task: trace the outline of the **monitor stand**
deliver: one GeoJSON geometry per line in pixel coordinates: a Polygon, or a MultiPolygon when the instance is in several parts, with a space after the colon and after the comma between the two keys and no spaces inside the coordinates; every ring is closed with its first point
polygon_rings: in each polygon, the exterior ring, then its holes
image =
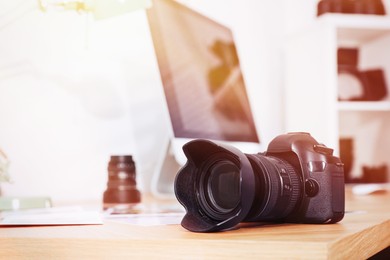
{"type": "Polygon", "coordinates": [[[176,175],[181,166],[177,161],[174,155],[174,151],[173,146],[172,139],[169,139],[168,143],[164,152],[160,158],[158,162],[152,180],[151,192],[157,197],[164,198],[175,198],[174,191],[174,183],[176,175]]]}

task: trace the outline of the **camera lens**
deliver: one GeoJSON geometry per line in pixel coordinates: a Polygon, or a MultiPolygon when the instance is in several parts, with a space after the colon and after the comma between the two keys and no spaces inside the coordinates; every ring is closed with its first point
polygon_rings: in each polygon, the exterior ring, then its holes
{"type": "Polygon", "coordinates": [[[124,213],[131,212],[131,210],[135,205],[141,201],[141,195],[139,191],[136,186],[136,172],[135,163],[131,155],[113,155],[110,159],[107,170],[108,170],[108,177],[107,188],[103,195],[103,209],[112,209],[116,213],[124,213]]]}
{"type": "Polygon", "coordinates": [[[293,210],[301,193],[301,184],[298,173],[295,171],[293,166],[286,161],[275,157],[257,154],[255,155],[247,155],[249,160],[251,163],[255,177],[255,197],[253,205],[254,205],[245,220],[250,221],[266,221],[270,220],[275,221],[281,220],[290,214],[293,210]]]}
{"type": "MultiPolygon", "coordinates": [[[[279,158],[258,154],[254,155],[246,155],[251,165],[255,183],[254,201],[250,210],[244,220],[247,221],[265,221],[270,220],[277,221],[282,219],[292,212],[300,194],[301,186],[298,175],[291,164],[279,158]]],[[[241,185],[240,178],[240,170],[234,158],[230,158],[229,154],[218,154],[220,155],[210,157],[200,169],[199,180],[197,183],[197,189],[199,193],[199,205],[210,218],[217,220],[224,220],[235,215],[239,211],[239,207],[241,196],[240,189],[241,185]]]]}
{"type": "Polygon", "coordinates": [[[211,171],[207,186],[208,194],[212,202],[218,210],[223,211],[227,211],[235,208],[239,202],[240,197],[239,190],[240,179],[239,170],[235,165],[229,162],[224,162],[216,165],[211,171]]]}
{"type": "Polygon", "coordinates": [[[276,156],[269,154],[245,154],[234,147],[200,139],[187,143],[183,148],[184,152],[188,159],[186,165],[181,168],[175,179],[175,194],[179,201],[186,209],[187,213],[182,221],[182,225],[189,230],[197,232],[208,232],[229,229],[241,222],[282,221],[291,216],[296,208],[303,189],[298,169],[299,160],[293,153],[276,156]]]}
{"type": "Polygon", "coordinates": [[[234,162],[227,160],[215,160],[211,159],[208,163],[205,164],[200,173],[200,179],[198,183],[198,188],[200,201],[199,202],[204,211],[213,218],[218,220],[225,219],[234,212],[240,201],[240,170],[234,162]]]}

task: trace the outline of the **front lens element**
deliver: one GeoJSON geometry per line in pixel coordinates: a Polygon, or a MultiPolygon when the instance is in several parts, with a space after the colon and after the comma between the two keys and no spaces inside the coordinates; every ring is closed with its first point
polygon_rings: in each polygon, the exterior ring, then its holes
{"type": "Polygon", "coordinates": [[[240,191],[241,183],[241,173],[239,167],[232,161],[227,159],[223,160],[219,159],[219,156],[215,156],[204,165],[200,171],[201,172],[198,184],[198,200],[199,204],[207,216],[215,220],[225,220],[235,215],[241,200],[241,189],[240,191]]]}
{"type": "Polygon", "coordinates": [[[218,163],[211,168],[210,173],[208,177],[207,184],[207,191],[209,199],[213,208],[218,211],[222,212],[226,212],[230,211],[235,208],[238,204],[240,200],[240,172],[236,165],[228,161],[223,161],[218,163]]]}

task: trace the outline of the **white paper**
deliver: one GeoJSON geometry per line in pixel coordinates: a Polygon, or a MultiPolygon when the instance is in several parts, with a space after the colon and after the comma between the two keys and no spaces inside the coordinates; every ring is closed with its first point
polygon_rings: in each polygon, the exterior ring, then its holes
{"type": "Polygon", "coordinates": [[[159,213],[155,214],[125,214],[109,215],[105,216],[105,220],[117,222],[127,224],[141,226],[147,226],[170,225],[176,225],[180,224],[185,214],[186,213],[159,213]]]}
{"type": "Polygon", "coordinates": [[[36,209],[23,210],[13,211],[4,211],[0,213],[0,226],[8,226],[13,225],[17,226],[24,225],[75,225],[98,224],[103,224],[102,217],[100,213],[96,211],[87,211],[80,207],[52,207],[54,208],[36,209]]]}

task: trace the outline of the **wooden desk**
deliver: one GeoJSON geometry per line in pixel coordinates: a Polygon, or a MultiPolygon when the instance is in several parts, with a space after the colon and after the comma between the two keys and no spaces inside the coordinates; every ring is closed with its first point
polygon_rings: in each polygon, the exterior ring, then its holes
{"type": "Polygon", "coordinates": [[[226,259],[230,258],[253,259],[275,258],[326,259],[337,259],[341,258],[356,259],[366,258],[382,250],[390,245],[390,193],[365,196],[355,196],[347,193],[347,210],[354,213],[347,213],[343,221],[339,224],[327,225],[305,225],[289,224],[269,225],[252,227],[246,226],[239,229],[226,232],[202,234],[188,232],[178,225],[145,227],[108,222],[103,225],[89,226],[37,227],[18,227],[0,228],[0,259],[64,259],[94,259],[98,258],[113,259],[143,259],[147,258],[160,259],[226,259]]]}

